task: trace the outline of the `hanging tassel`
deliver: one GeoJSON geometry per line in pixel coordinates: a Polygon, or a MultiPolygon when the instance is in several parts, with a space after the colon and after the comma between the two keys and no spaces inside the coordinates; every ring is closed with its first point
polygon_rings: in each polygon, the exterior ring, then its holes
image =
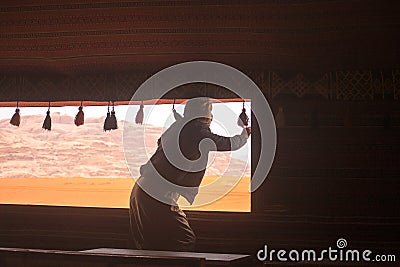
{"type": "Polygon", "coordinates": [[[136,116],[135,120],[136,124],[143,124],[144,116],[144,112],[143,108],[144,110],[143,100],[142,102],[136,116]]]}
{"type": "Polygon", "coordinates": [[[103,130],[106,131],[110,131],[111,129],[110,121],[111,121],[110,108],[110,102],[108,102],[108,109],[106,117],[104,123],[103,130]]]}
{"type": "Polygon", "coordinates": [[[243,101],[243,106],[241,114],[240,114],[237,122],[238,126],[243,127],[243,128],[248,126],[249,117],[247,116],[245,106],[245,101],[243,101]]]}
{"type": "Polygon", "coordinates": [[[182,115],[178,113],[175,109],[175,102],[176,100],[174,99],[173,105],[172,109],[174,117],[176,121],[183,119],[182,115]]]}
{"type": "Polygon", "coordinates": [[[180,114],[174,109],[173,110],[173,114],[176,121],[183,119],[183,116],[180,114]]]}
{"type": "Polygon", "coordinates": [[[84,125],[84,114],[82,105],[82,101],[81,100],[81,104],[79,108],[77,109],[79,110],[76,116],[75,115],[75,119],[74,122],[76,126],[84,125]]]}
{"type": "Polygon", "coordinates": [[[42,126],[43,129],[51,131],[51,124],[50,109],[50,101],[49,103],[49,107],[47,113],[46,111],[46,116],[42,126]]]}
{"type": "Polygon", "coordinates": [[[114,107],[114,103],[113,101],[113,105],[110,118],[110,124],[111,130],[115,130],[118,129],[117,119],[116,119],[114,107]]]}
{"type": "Polygon", "coordinates": [[[20,123],[20,110],[18,106],[18,102],[17,101],[17,106],[15,112],[10,121],[10,125],[11,124],[15,126],[19,127],[20,123]]]}

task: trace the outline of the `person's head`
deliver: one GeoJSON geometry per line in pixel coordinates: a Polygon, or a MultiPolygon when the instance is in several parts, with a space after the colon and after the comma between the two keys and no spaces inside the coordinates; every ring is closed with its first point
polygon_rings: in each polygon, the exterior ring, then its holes
{"type": "Polygon", "coordinates": [[[203,117],[202,118],[198,118],[199,121],[203,123],[208,125],[209,127],[211,124],[212,120],[212,116],[211,114],[211,118],[207,118],[203,117]]]}
{"type": "Polygon", "coordinates": [[[212,104],[209,98],[207,97],[199,97],[188,100],[185,106],[184,113],[184,117],[187,119],[192,119],[196,118],[202,122],[207,124],[210,125],[213,117],[212,112],[212,104]]]}

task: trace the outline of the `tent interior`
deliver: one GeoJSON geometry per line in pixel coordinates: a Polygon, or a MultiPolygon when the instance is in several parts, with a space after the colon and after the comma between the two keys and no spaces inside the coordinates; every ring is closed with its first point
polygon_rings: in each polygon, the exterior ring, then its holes
{"type": "MultiPolygon", "coordinates": [[[[368,249],[381,254],[399,254],[400,242],[397,232],[400,226],[400,200],[399,196],[400,152],[400,6],[396,1],[348,0],[292,0],[278,1],[246,0],[108,1],[49,1],[24,1],[1,1],[0,9],[0,107],[22,107],[77,106],[83,105],[106,107],[111,100],[117,105],[127,105],[141,84],[158,72],[173,65],[191,61],[211,61],[228,65],[247,75],[257,86],[267,100],[275,119],[277,141],[274,162],[262,185],[251,194],[251,212],[186,211],[197,238],[196,252],[249,254],[254,258],[262,247],[301,249],[324,249],[335,245],[338,238],[345,238],[352,249],[368,249]]],[[[130,248],[132,244],[129,228],[128,208],[77,207],[0,203],[0,247],[79,251],[96,248],[130,248]]],[[[244,98],[216,84],[192,83],[176,87],[160,99],[151,97],[136,99],[130,104],[170,104],[199,96],[208,96],[224,102],[241,102],[244,98]]],[[[258,119],[252,114],[251,170],[266,163],[260,160],[262,136],[258,119]]],[[[0,166],[7,166],[7,150],[0,166]]],[[[0,142],[4,142],[0,129],[0,142]]],[[[261,262],[255,259],[255,267],[261,262]]]]}

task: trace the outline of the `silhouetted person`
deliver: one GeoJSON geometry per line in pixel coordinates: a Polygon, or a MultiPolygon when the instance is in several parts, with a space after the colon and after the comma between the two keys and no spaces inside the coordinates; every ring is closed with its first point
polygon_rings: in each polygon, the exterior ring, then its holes
{"type": "Polygon", "coordinates": [[[212,118],[212,105],[209,98],[202,97],[189,100],[186,104],[183,118],[173,123],[162,135],[158,141],[158,148],[147,163],[140,167],[140,176],[132,190],[130,200],[130,224],[135,244],[137,249],[189,251],[194,249],[196,237],[185,215],[176,202],[180,196],[184,197],[191,205],[198,194],[198,189],[204,175],[208,159],[208,152],[213,150],[220,151],[236,150],[245,145],[251,132],[251,127],[243,129],[242,134],[231,137],[224,137],[212,133],[210,129],[212,118]],[[178,150],[183,154],[185,161],[176,156],[178,150]]]}

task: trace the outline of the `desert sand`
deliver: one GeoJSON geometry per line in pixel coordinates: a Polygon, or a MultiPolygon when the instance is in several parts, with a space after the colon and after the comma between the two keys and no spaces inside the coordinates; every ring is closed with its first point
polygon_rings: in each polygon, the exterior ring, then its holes
{"type": "MultiPolygon", "coordinates": [[[[128,208],[130,192],[134,184],[134,179],[130,178],[75,178],[4,178],[0,179],[0,203],[7,204],[53,205],[64,206],[99,207],[122,208],[128,208]]],[[[237,211],[246,212],[250,211],[250,194],[248,191],[250,178],[241,178],[240,181],[227,195],[220,199],[207,205],[204,205],[193,208],[185,206],[181,209],[217,211],[237,211]]],[[[206,199],[217,192],[203,191],[201,189],[196,201],[206,199]]],[[[204,177],[204,183],[209,183],[216,178],[204,177]]],[[[183,200],[179,203],[185,203],[183,200]]]]}

